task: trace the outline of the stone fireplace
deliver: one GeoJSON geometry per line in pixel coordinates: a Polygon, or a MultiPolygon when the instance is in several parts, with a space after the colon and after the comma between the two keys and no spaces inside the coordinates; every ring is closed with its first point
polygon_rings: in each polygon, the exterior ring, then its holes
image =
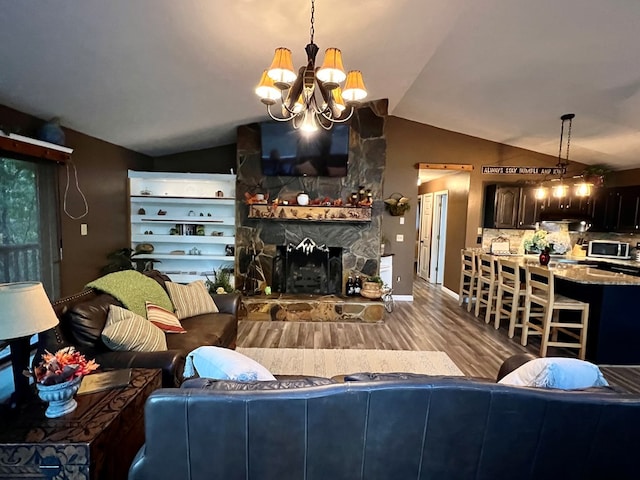
{"type": "Polygon", "coordinates": [[[268,285],[275,292],[290,294],[343,294],[347,275],[373,276],[379,273],[381,223],[383,209],[382,188],[386,154],[386,141],[384,135],[384,126],[387,113],[387,100],[369,102],[357,109],[350,121],[349,156],[348,171],[346,177],[290,177],[266,176],[262,174],[260,158],[261,151],[259,124],[239,126],[237,138],[238,167],[236,191],[237,198],[236,219],[236,272],[235,285],[247,296],[262,294],[268,285]],[[337,218],[327,214],[323,219],[291,218],[275,215],[258,218],[249,216],[249,207],[243,199],[261,193],[271,202],[276,198],[294,203],[298,193],[307,193],[311,201],[315,199],[346,200],[362,186],[371,191],[373,202],[370,219],[337,218]],[[305,252],[313,245],[311,255],[305,252]]]}
{"type": "Polygon", "coordinates": [[[311,238],[306,238],[297,245],[291,244],[284,246],[278,246],[273,268],[273,283],[272,287],[274,292],[294,294],[317,294],[321,295],[336,294],[342,294],[342,247],[329,247],[325,245],[317,245],[311,238]]]}

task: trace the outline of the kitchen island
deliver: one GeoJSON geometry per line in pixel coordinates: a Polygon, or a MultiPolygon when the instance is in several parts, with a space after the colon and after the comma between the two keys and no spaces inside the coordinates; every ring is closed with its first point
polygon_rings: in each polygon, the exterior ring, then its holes
{"type": "MultiPolygon", "coordinates": [[[[640,277],[603,269],[595,267],[591,259],[585,264],[576,263],[569,257],[551,261],[549,268],[553,271],[556,293],[588,303],[590,307],[589,318],[586,359],[597,364],[640,364],[640,277]]],[[[522,266],[538,264],[534,256],[510,256],[509,260],[515,260],[522,266]]],[[[563,315],[570,315],[575,312],[562,312],[563,315]]]]}

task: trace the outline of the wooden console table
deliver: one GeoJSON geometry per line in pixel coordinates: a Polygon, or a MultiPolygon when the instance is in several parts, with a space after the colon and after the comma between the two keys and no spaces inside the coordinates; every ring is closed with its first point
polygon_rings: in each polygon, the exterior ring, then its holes
{"type": "Polygon", "coordinates": [[[57,419],[47,419],[44,414],[47,405],[36,400],[17,411],[10,412],[0,419],[0,479],[16,479],[20,478],[41,479],[118,480],[127,478],[128,469],[135,455],[144,442],[144,405],[147,398],[153,391],[161,387],[161,370],[133,369],[130,382],[128,386],[77,396],[78,408],[73,412],[57,419]]]}

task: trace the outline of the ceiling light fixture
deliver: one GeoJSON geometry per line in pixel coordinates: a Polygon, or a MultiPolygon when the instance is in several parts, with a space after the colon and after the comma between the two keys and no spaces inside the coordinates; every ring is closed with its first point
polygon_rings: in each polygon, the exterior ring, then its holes
{"type": "Polygon", "coordinates": [[[324,63],[317,69],[314,62],[319,48],[314,42],[314,21],[315,1],[311,0],[310,41],[305,48],[307,55],[307,64],[299,69],[295,75],[290,49],[282,47],[277,48],[271,65],[263,74],[255,91],[267,108],[268,115],[278,122],[292,121],[294,128],[309,132],[316,131],[319,126],[327,130],[335,123],[341,123],[350,119],[356,105],[367,96],[361,71],[353,70],[345,74],[340,50],[336,48],[328,48],[325,52],[324,63]],[[270,108],[280,100],[282,116],[274,115],[270,108]],[[339,86],[345,80],[344,89],[339,86]],[[316,95],[319,91],[321,100],[316,95]]]}
{"type": "Polygon", "coordinates": [[[552,195],[557,198],[562,198],[567,195],[569,187],[565,185],[563,177],[569,162],[569,153],[571,136],[572,121],[576,114],[570,113],[561,116],[561,121],[562,119],[560,142],[557,167],[560,171],[559,179],[560,183],[552,188],[552,195]],[[568,128],[566,150],[566,156],[564,160],[562,158],[563,141],[565,124],[568,120],[568,128]]]}

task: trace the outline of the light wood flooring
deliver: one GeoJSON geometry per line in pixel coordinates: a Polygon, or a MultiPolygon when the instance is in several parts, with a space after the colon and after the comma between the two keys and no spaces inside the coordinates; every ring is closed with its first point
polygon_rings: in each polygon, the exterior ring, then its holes
{"type": "MultiPolygon", "coordinates": [[[[492,324],[485,324],[482,314],[478,319],[466,310],[466,306],[459,306],[456,299],[446,293],[438,286],[434,286],[419,278],[414,279],[413,302],[396,302],[394,311],[386,316],[385,324],[369,324],[353,322],[312,322],[240,321],[237,346],[241,347],[292,348],[327,348],[444,351],[466,375],[494,379],[503,361],[513,354],[527,352],[539,354],[539,339],[531,339],[527,347],[520,346],[518,329],[513,339],[509,339],[504,325],[496,331],[492,324]]],[[[623,368],[601,367],[610,382],[621,386],[630,391],[640,393],[640,367],[627,367],[623,368]]],[[[575,350],[551,350],[548,355],[575,356],[575,350]]]]}

